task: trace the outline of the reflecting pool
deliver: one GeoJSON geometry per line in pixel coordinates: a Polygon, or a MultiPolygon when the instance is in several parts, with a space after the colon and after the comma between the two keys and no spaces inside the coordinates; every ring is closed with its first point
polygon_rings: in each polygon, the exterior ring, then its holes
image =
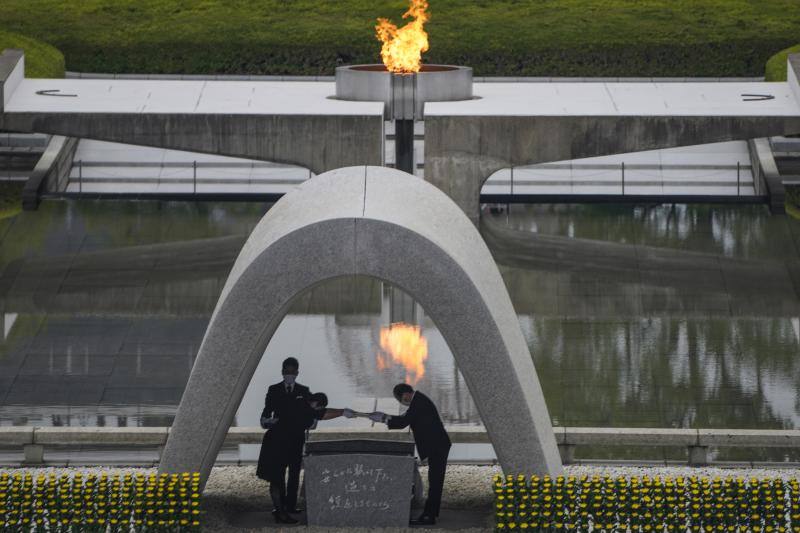
{"type": "MultiPolygon", "coordinates": [[[[771,216],[762,205],[577,205],[551,204],[484,210],[481,229],[504,279],[535,362],[554,424],[572,426],[754,428],[797,428],[800,375],[800,223],[784,216],[771,216]]],[[[44,202],[39,210],[0,220],[0,425],[170,425],[208,321],[228,273],[247,234],[270,207],[261,203],[174,203],[84,200],[44,202]]],[[[274,336],[237,413],[237,425],[256,426],[267,386],[280,380],[280,361],[291,354],[302,362],[299,381],[328,394],[332,405],[397,412],[390,388],[407,374],[401,365],[380,363],[380,328],[399,321],[419,325],[428,343],[428,357],[418,387],[430,395],[450,424],[480,424],[480,418],[447,345],[423,309],[400,290],[373,279],[355,277],[332,281],[310,290],[297,300],[274,336]]],[[[366,424],[364,420],[336,420],[329,425],[366,424]]]]}

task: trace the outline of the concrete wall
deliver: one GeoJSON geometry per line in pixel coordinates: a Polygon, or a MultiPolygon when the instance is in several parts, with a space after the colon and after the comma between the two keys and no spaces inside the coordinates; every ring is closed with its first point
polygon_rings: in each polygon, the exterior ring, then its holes
{"type": "Polygon", "coordinates": [[[428,116],[425,125],[425,179],[444,191],[475,221],[479,216],[479,194],[484,182],[496,171],[507,167],[657,149],[788,134],[800,133],[800,117],[673,116],[428,116]]]}
{"type": "Polygon", "coordinates": [[[774,157],[772,148],[768,138],[750,139],[748,146],[751,158],[754,180],[757,185],[763,188],[762,191],[756,190],[757,193],[768,195],[770,211],[775,214],[785,214],[785,188],[774,157]]]}
{"type": "MultiPolygon", "coordinates": [[[[575,462],[574,455],[576,446],[609,447],[625,446],[686,448],[689,465],[700,466],[710,462],[709,448],[742,448],[753,454],[752,448],[797,447],[800,443],[800,430],[784,430],[645,428],[560,427],[552,427],[564,463],[575,462]]],[[[9,426],[0,428],[0,446],[23,449],[26,465],[52,465],[60,463],[46,457],[48,449],[56,449],[106,446],[144,449],[164,446],[169,432],[169,427],[29,427],[9,426]]],[[[309,441],[350,440],[357,439],[408,441],[408,433],[376,428],[353,428],[327,428],[315,429],[309,433],[309,441]]],[[[488,435],[482,427],[448,426],[446,430],[452,442],[458,444],[491,443],[488,435]]],[[[264,431],[258,427],[231,427],[224,440],[226,446],[261,443],[264,431]]],[[[159,463],[148,458],[129,463],[150,465],[159,463]]]]}
{"type": "Polygon", "coordinates": [[[24,77],[24,54],[22,50],[12,49],[5,49],[0,56],[0,112],[1,114],[9,100],[11,95],[24,77]]]}
{"type": "Polygon", "coordinates": [[[222,114],[136,113],[4,112],[5,106],[14,90],[24,78],[24,56],[21,50],[5,50],[0,57],[0,130],[49,134],[236,157],[298,165],[319,173],[351,165],[383,165],[384,123],[381,115],[306,115],[222,114]]]}
{"type": "Polygon", "coordinates": [[[800,54],[790,54],[787,59],[787,81],[796,99],[800,102],[800,54]]]}
{"type": "Polygon", "coordinates": [[[66,190],[74,156],[79,140],[71,137],[53,136],[50,140],[47,148],[40,158],[24,187],[22,194],[23,210],[34,210],[38,207],[40,194],[44,192],[60,192],[66,190]]]}
{"type": "Polygon", "coordinates": [[[748,140],[748,152],[751,164],[750,166],[753,177],[753,184],[755,195],[765,196],[769,194],[765,179],[764,173],[758,161],[758,155],[755,143],[755,139],[748,140]]]}
{"type": "Polygon", "coordinates": [[[0,129],[19,132],[34,132],[220,155],[299,165],[318,173],[345,166],[360,164],[381,165],[383,161],[383,120],[381,116],[287,115],[280,116],[205,114],[73,113],[6,113],[0,116],[0,129]]]}

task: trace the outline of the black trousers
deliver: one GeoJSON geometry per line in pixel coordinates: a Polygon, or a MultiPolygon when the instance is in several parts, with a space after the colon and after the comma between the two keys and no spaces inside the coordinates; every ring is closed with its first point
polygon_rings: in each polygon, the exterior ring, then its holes
{"type": "Polygon", "coordinates": [[[428,494],[423,513],[425,516],[438,517],[440,509],[442,493],[444,484],[449,448],[442,452],[438,452],[429,456],[428,461],[429,468],[428,473],[428,494]]]}
{"type": "Polygon", "coordinates": [[[302,447],[299,452],[290,454],[283,463],[278,466],[278,476],[270,481],[270,491],[274,501],[277,495],[280,499],[280,503],[273,501],[275,508],[295,509],[297,503],[299,484],[299,478],[302,462],[302,447]],[[288,481],[287,478],[287,468],[288,470],[288,481]]]}

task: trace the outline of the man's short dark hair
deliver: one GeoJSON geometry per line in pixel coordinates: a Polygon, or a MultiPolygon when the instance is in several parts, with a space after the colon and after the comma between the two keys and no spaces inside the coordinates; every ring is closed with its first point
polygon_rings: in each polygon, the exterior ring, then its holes
{"type": "Polygon", "coordinates": [[[309,399],[312,402],[316,402],[319,407],[327,407],[328,403],[328,399],[326,393],[318,392],[311,395],[309,399]]]}
{"type": "Polygon", "coordinates": [[[414,389],[409,385],[405,383],[401,383],[396,385],[393,389],[393,394],[396,399],[400,399],[403,394],[408,393],[413,393],[414,389]]]}
{"type": "Polygon", "coordinates": [[[288,357],[283,361],[282,366],[282,370],[285,370],[289,368],[292,368],[296,370],[299,370],[299,363],[297,359],[293,357],[288,357]]]}

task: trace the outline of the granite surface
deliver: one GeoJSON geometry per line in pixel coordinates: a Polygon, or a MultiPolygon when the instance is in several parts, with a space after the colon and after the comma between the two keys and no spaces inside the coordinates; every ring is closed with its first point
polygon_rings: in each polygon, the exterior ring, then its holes
{"type": "Polygon", "coordinates": [[[307,521],[308,525],[346,527],[402,527],[407,525],[410,517],[412,488],[415,463],[412,456],[392,456],[369,454],[347,454],[309,456],[305,460],[305,490],[307,521]]]}

